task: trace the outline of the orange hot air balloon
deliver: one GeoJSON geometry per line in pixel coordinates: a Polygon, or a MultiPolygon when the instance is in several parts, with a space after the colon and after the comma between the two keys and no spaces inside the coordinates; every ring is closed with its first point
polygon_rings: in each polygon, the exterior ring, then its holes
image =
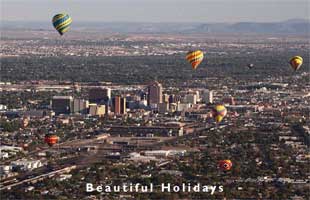
{"type": "Polygon", "coordinates": [[[230,160],[221,160],[220,162],[219,160],[218,167],[224,171],[228,171],[231,170],[232,166],[232,161],[230,160]]]}
{"type": "Polygon", "coordinates": [[[194,51],[192,51],[188,52],[186,56],[186,60],[191,64],[193,69],[196,69],[203,60],[203,58],[204,56],[202,51],[198,50],[194,51]]]}
{"type": "Polygon", "coordinates": [[[46,143],[51,147],[57,143],[58,143],[59,139],[60,138],[56,135],[52,134],[47,134],[49,135],[46,135],[44,140],[45,142],[46,143]]]}
{"type": "Polygon", "coordinates": [[[296,71],[300,68],[303,63],[303,58],[299,56],[293,56],[295,57],[291,58],[290,63],[291,67],[296,71]]]}
{"type": "Polygon", "coordinates": [[[213,108],[212,113],[213,117],[217,123],[221,122],[226,115],[227,114],[227,110],[225,106],[223,105],[217,105],[213,108]]]}

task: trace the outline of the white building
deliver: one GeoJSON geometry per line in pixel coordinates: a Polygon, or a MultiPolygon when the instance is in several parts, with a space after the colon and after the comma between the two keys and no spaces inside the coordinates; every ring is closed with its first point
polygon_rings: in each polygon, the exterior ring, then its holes
{"type": "Polygon", "coordinates": [[[23,170],[28,170],[30,171],[36,168],[42,167],[43,165],[43,163],[39,160],[19,160],[11,162],[13,168],[14,167],[19,167],[23,170]]]}
{"type": "Polygon", "coordinates": [[[155,150],[151,151],[146,151],[144,152],[145,156],[149,156],[162,157],[175,156],[179,155],[180,156],[184,156],[186,152],[186,150],[155,150]]]}
{"type": "Polygon", "coordinates": [[[184,97],[182,102],[184,103],[195,104],[197,103],[197,95],[195,94],[186,94],[184,97]]]}
{"type": "Polygon", "coordinates": [[[185,111],[192,107],[192,104],[186,103],[178,103],[177,106],[177,111],[182,112],[180,111],[185,111]]]}
{"type": "Polygon", "coordinates": [[[56,179],[59,181],[63,181],[71,178],[72,176],[72,174],[62,174],[56,179]]]}
{"type": "Polygon", "coordinates": [[[144,152],[145,156],[149,156],[166,157],[169,155],[169,151],[165,150],[155,150],[153,151],[146,151],[144,152]]]}
{"type": "Polygon", "coordinates": [[[73,113],[76,113],[87,114],[87,110],[89,106],[89,102],[87,100],[81,99],[74,99],[73,104],[73,113]]]}
{"type": "Polygon", "coordinates": [[[3,110],[7,110],[7,106],[5,105],[0,104],[0,111],[3,110]]]}
{"type": "Polygon", "coordinates": [[[185,150],[169,150],[169,156],[175,156],[176,155],[180,156],[184,156],[187,151],[185,150]]]}
{"type": "Polygon", "coordinates": [[[7,152],[0,152],[0,158],[3,159],[9,158],[9,153],[7,152]]]}
{"type": "Polygon", "coordinates": [[[23,149],[21,147],[7,146],[0,146],[0,158],[3,159],[8,158],[13,155],[14,155],[18,152],[22,151],[23,149]]]}
{"type": "Polygon", "coordinates": [[[89,115],[94,116],[104,116],[106,112],[106,108],[105,105],[89,104],[89,115]]]}
{"type": "Polygon", "coordinates": [[[0,168],[0,174],[7,174],[12,171],[12,166],[10,165],[1,165],[0,168]]]}
{"type": "Polygon", "coordinates": [[[142,163],[147,163],[151,161],[158,161],[158,159],[154,156],[145,156],[138,154],[140,153],[132,152],[134,153],[130,153],[130,156],[129,161],[137,162],[142,163]]]}

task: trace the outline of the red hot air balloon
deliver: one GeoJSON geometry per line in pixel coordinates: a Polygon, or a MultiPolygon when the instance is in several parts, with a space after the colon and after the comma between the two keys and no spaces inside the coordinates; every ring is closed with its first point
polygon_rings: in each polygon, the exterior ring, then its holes
{"type": "Polygon", "coordinates": [[[58,143],[59,139],[60,138],[56,135],[52,134],[47,134],[49,135],[46,135],[44,140],[45,142],[46,143],[51,147],[57,143],[58,143]]]}
{"type": "Polygon", "coordinates": [[[218,165],[220,169],[222,169],[224,171],[228,171],[232,168],[232,164],[231,160],[223,160],[219,161],[218,165]]]}

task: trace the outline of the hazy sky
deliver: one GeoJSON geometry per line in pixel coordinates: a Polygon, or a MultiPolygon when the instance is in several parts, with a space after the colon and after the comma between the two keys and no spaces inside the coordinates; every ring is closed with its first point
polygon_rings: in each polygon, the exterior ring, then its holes
{"type": "Polygon", "coordinates": [[[265,22],[286,20],[292,18],[300,18],[309,19],[310,4],[308,0],[1,0],[1,20],[18,20],[41,21],[49,21],[54,14],[61,12],[66,12],[76,21],[94,21],[113,22],[117,21],[128,22],[227,22],[250,21],[256,21],[265,22]]]}

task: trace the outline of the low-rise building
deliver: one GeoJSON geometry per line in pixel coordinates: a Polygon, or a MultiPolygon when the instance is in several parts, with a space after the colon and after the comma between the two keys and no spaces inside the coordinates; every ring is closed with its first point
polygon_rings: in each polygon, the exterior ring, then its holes
{"type": "Polygon", "coordinates": [[[22,170],[29,171],[30,171],[36,168],[44,166],[43,165],[43,163],[39,160],[19,160],[11,162],[12,167],[14,168],[18,168],[22,170]]]}

